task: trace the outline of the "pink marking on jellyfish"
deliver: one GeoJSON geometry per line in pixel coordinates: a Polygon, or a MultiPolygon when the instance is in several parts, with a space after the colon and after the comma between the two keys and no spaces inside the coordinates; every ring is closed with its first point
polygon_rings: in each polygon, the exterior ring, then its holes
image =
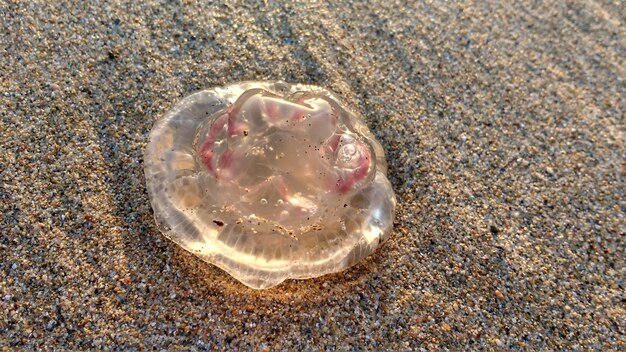
{"type": "Polygon", "coordinates": [[[236,102],[229,107],[226,113],[228,115],[227,128],[227,137],[231,138],[239,136],[244,136],[244,132],[248,129],[248,124],[241,121],[241,114],[246,105],[245,101],[252,99],[252,97],[257,96],[262,96],[261,90],[256,89],[247,91],[238,98],[236,102]]]}
{"type": "Polygon", "coordinates": [[[235,151],[231,149],[232,150],[227,150],[223,152],[219,159],[218,164],[220,169],[225,169],[230,168],[233,166],[237,159],[236,153],[235,151]]]}
{"type": "Polygon", "coordinates": [[[234,104],[230,109],[228,113],[227,135],[230,138],[238,136],[243,136],[245,131],[248,126],[244,123],[239,120],[240,115],[241,111],[241,108],[239,104],[234,104]]]}
{"type": "Polygon", "coordinates": [[[213,176],[216,176],[216,174],[212,164],[212,162],[214,154],[212,150],[211,151],[212,144],[207,144],[205,140],[205,143],[203,144],[200,152],[201,158],[203,162],[207,167],[211,174],[212,172],[213,176]]]}
{"type": "Polygon", "coordinates": [[[327,144],[330,149],[333,153],[336,151],[338,146],[341,141],[343,136],[340,134],[334,134],[329,140],[327,144]]]}
{"type": "Polygon", "coordinates": [[[247,128],[247,124],[237,121],[236,117],[234,117],[232,113],[230,120],[229,118],[228,129],[228,137],[232,138],[233,137],[239,136],[243,136],[244,132],[247,128]]]}
{"type": "Polygon", "coordinates": [[[228,118],[228,114],[223,114],[214,121],[209,130],[209,133],[202,145],[199,152],[202,160],[212,174],[217,177],[216,171],[213,166],[213,155],[214,157],[213,147],[219,136],[219,135],[223,130],[228,118]]]}
{"type": "Polygon", "coordinates": [[[238,151],[230,149],[223,152],[219,158],[217,174],[216,178],[220,179],[224,181],[228,181],[232,180],[235,176],[235,172],[238,165],[241,160],[241,155],[238,151]]]}
{"type": "MultiPolygon", "coordinates": [[[[334,176],[339,178],[337,182],[334,183],[334,190],[341,194],[348,192],[354,185],[356,183],[362,180],[367,176],[372,162],[371,159],[371,154],[368,148],[363,143],[358,143],[357,147],[360,151],[360,156],[359,164],[353,169],[349,172],[344,174],[337,172],[334,176]]],[[[330,182],[335,181],[331,179],[330,182]]]]}

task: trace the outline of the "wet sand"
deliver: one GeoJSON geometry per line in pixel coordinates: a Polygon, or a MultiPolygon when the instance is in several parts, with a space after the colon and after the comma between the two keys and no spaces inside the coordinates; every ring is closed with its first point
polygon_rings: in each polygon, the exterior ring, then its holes
{"type": "Polygon", "coordinates": [[[617,350],[626,348],[624,295],[626,108],[626,21],[623,3],[570,1],[538,7],[527,3],[407,4],[382,1],[376,4],[314,2],[308,6],[270,1],[262,5],[197,5],[173,0],[140,4],[9,2],[0,5],[0,349],[64,349],[385,350],[442,349],[617,350]],[[391,179],[399,203],[393,235],[375,254],[349,270],[313,280],[288,281],[271,290],[253,291],[165,239],[156,228],[145,187],[141,158],[152,123],[181,98],[200,89],[250,79],[275,79],[321,85],[334,91],[362,115],[386,149],[391,179]]]}

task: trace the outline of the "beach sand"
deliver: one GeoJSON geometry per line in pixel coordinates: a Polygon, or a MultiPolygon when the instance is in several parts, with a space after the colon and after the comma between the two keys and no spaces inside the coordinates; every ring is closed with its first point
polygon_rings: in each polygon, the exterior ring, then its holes
{"type": "Polygon", "coordinates": [[[449,349],[616,350],[626,348],[625,276],[626,150],[626,20],[622,1],[567,1],[542,6],[524,2],[416,3],[383,0],[377,3],[312,1],[309,5],[268,1],[248,5],[198,4],[188,1],[91,3],[3,1],[0,8],[0,349],[69,349],[380,350],[449,349]],[[254,291],[172,243],[158,232],[146,193],[142,156],[152,124],[181,98],[198,90],[245,80],[269,79],[315,84],[331,89],[363,116],[385,148],[398,203],[394,233],[376,253],[345,272],[308,280],[290,280],[270,290],[254,291]]]}

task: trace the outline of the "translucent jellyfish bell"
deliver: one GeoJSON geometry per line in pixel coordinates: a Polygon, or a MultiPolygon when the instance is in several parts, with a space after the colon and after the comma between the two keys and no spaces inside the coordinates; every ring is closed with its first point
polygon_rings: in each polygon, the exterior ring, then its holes
{"type": "Polygon", "coordinates": [[[154,125],[145,154],[145,171],[148,191],[157,223],[164,235],[200,258],[221,268],[246,285],[255,288],[273,287],[288,278],[303,279],[340,271],[354,264],[374,251],[391,232],[396,201],[386,174],[386,163],[383,150],[361,118],[351,112],[329,91],[312,85],[291,85],[281,82],[245,82],[192,94],[185,98],[154,125]]]}

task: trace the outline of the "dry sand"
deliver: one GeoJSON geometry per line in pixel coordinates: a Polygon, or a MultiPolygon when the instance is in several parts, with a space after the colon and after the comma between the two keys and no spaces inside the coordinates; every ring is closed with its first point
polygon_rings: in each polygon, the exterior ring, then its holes
{"type": "Polygon", "coordinates": [[[570,1],[540,6],[524,3],[412,4],[382,0],[378,4],[314,2],[308,5],[270,1],[255,5],[194,4],[188,1],[167,1],[132,4],[2,1],[0,13],[0,349],[76,349],[107,348],[311,350],[505,349],[625,350],[625,253],[626,19],[621,1],[570,1]],[[144,184],[142,155],[152,123],[179,99],[196,90],[248,79],[277,79],[328,86],[362,114],[387,150],[392,182],[400,202],[393,236],[372,257],[346,272],[311,280],[289,281],[266,292],[248,289],[220,270],[201,261],[162,237],[155,227],[144,184]]]}

